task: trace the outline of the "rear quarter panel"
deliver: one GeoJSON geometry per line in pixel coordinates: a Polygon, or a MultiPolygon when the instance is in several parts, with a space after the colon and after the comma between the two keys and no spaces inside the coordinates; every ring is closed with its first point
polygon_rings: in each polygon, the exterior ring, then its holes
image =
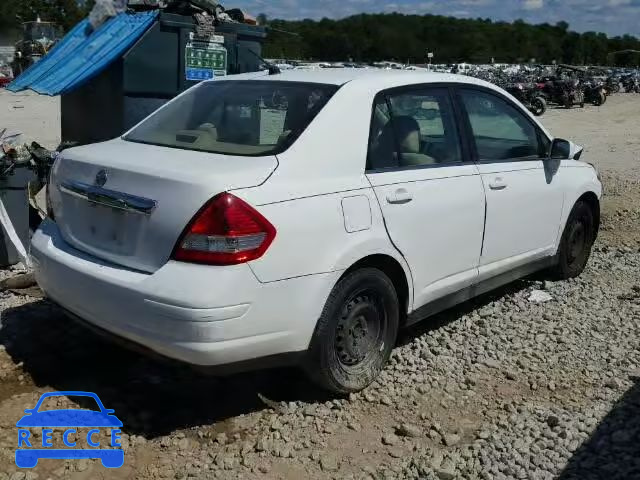
{"type": "Polygon", "coordinates": [[[301,276],[345,270],[364,257],[374,254],[386,254],[398,260],[405,270],[410,285],[411,281],[408,267],[389,239],[377,200],[365,173],[373,100],[378,90],[375,86],[353,86],[347,83],[339,89],[331,100],[290,148],[278,156],[278,167],[266,182],[256,187],[236,190],[232,193],[252,205],[274,225],[278,235],[264,256],[250,264],[260,282],[271,282],[301,276]],[[348,233],[343,212],[343,199],[363,195],[369,200],[371,227],[348,233]]]}
{"type": "Polygon", "coordinates": [[[263,257],[249,264],[260,282],[271,282],[289,278],[345,270],[364,257],[376,254],[385,254],[397,260],[404,267],[409,283],[411,283],[409,270],[401,256],[389,240],[382,215],[374,193],[371,187],[354,191],[328,194],[259,206],[257,210],[275,226],[277,233],[275,240],[263,257]],[[370,227],[349,233],[345,225],[345,218],[343,214],[343,199],[352,197],[356,195],[366,197],[369,203],[371,223],[370,227]]]}

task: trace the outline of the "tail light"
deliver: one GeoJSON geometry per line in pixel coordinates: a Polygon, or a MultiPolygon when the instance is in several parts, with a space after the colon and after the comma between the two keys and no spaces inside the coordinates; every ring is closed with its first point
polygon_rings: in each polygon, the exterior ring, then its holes
{"type": "Polygon", "coordinates": [[[234,195],[225,192],[214,197],[197,213],[183,233],[174,250],[172,258],[179,261],[215,265],[231,265],[240,264],[260,258],[266,251],[273,241],[276,235],[276,231],[272,224],[251,206],[234,195]]]}

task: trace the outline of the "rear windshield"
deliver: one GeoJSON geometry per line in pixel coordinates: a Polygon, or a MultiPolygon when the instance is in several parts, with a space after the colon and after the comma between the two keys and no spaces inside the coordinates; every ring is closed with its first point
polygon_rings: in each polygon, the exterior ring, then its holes
{"type": "Polygon", "coordinates": [[[288,148],[306,128],[339,87],[332,85],[271,81],[219,81],[203,82],[155,113],[124,137],[128,141],[192,150],[243,156],[260,156],[280,153],[288,148]]]}

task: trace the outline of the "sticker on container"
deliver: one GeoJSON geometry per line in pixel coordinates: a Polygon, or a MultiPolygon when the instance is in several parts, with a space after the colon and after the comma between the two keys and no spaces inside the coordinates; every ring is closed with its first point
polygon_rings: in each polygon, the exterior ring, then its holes
{"type": "Polygon", "coordinates": [[[211,43],[204,43],[194,42],[186,46],[185,75],[186,80],[193,81],[202,81],[211,79],[217,76],[226,75],[227,63],[227,51],[223,46],[211,43]]]}

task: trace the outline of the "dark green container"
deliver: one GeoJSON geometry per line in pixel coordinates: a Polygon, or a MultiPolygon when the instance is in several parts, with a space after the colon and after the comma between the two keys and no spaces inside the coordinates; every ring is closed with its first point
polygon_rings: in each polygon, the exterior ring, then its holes
{"type": "MultiPolygon", "coordinates": [[[[28,183],[36,178],[32,171],[25,168],[18,168],[13,173],[0,180],[0,197],[4,205],[8,215],[18,236],[22,242],[26,251],[28,252],[30,239],[29,222],[28,183]]],[[[2,235],[0,238],[0,267],[4,268],[19,263],[21,259],[3,227],[1,229],[2,235]]]]}
{"type": "MultiPolygon", "coordinates": [[[[137,43],[99,75],[77,89],[61,96],[61,107],[62,141],[84,144],[108,140],[119,136],[169,100],[196,83],[185,79],[185,52],[191,33],[196,30],[192,17],[161,12],[156,21],[137,43]]],[[[235,23],[222,23],[216,27],[216,34],[224,36],[224,45],[228,53],[227,74],[233,74],[260,71],[262,47],[267,35],[264,27],[235,23]]]]}

